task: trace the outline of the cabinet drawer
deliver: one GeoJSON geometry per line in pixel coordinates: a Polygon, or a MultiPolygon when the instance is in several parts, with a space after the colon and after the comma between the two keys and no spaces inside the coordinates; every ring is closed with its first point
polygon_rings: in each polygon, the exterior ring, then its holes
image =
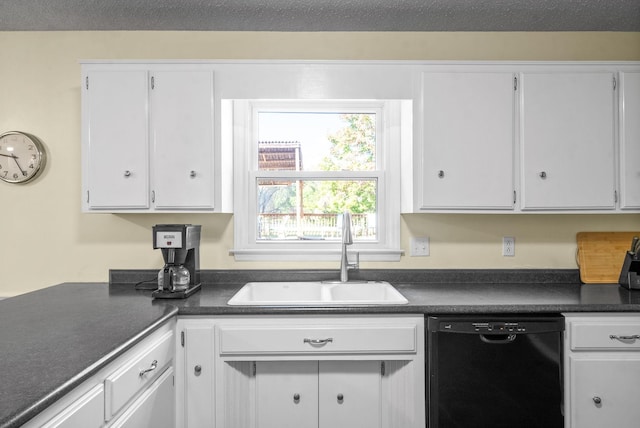
{"type": "Polygon", "coordinates": [[[251,326],[234,327],[230,326],[218,326],[219,348],[221,355],[246,354],[258,355],[265,354],[320,354],[343,353],[415,353],[417,328],[415,324],[380,326],[352,325],[321,327],[311,326],[307,327],[251,326]]]}
{"type": "Polygon", "coordinates": [[[142,427],[165,428],[174,428],[175,413],[173,377],[174,370],[170,367],[122,414],[111,426],[111,428],[137,428],[142,427]]]}
{"type": "Polygon", "coordinates": [[[158,340],[150,344],[147,348],[124,365],[105,380],[106,402],[105,415],[107,421],[121,410],[123,406],[139,392],[153,381],[173,359],[174,353],[173,331],[170,331],[161,336],[158,340]]]}
{"type": "Polygon", "coordinates": [[[97,428],[102,426],[104,422],[104,386],[100,384],[88,392],[53,419],[41,427],[44,428],[65,428],[84,427],[88,428],[93,427],[97,428]]]}
{"type": "Polygon", "coordinates": [[[611,321],[604,321],[572,322],[570,329],[572,350],[587,350],[591,349],[612,350],[622,350],[627,349],[636,350],[640,350],[640,319],[613,320],[611,321]]]}

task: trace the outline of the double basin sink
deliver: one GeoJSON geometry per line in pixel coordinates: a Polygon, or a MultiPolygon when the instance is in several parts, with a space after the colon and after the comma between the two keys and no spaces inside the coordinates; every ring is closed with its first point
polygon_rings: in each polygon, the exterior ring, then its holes
{"type": "Polygon", "coordinates": [[[273,306],[321,306],[360,305],[399,305],[409,303],[390,283],[381,281],[351,282],[334,282],[314,281],[292,282],[251,282],[246,284],[228,301],[228,305],[273,306]]]}

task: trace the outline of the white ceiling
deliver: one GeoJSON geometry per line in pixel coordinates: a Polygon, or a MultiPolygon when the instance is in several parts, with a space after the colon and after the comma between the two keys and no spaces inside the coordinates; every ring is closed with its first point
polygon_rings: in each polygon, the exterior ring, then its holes
{"type": "Polygon", "coordinates": [[[131,30],[268,31],[640,31],[640,0],[0,0],[0,31],[131,30]]]}

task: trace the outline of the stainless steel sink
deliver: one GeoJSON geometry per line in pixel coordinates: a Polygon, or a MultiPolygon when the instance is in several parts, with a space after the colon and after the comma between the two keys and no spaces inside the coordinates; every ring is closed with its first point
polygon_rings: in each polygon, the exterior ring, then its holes
{"type": "Polygon", "coordinates": [[[376,281],[360,282],[333,282],[307,281],[305,282],[251,282],[246,284],[228,301],[229,305],[239,306],[243,305],[256,306],[332,306],[361,304],[370,305],[399,305],[408,303],[408,300],[391,285],[387,282],[376,281]]]}

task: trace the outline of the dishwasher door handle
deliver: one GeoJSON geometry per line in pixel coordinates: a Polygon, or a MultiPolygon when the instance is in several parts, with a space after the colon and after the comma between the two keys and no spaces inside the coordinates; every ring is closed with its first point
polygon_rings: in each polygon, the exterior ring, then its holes
{"type": "Polygon", "coordinates": [[[484,342],[488,344],[507,344],[511,343],[516,340],[517,334],[508,334],[490,335],[480,334],[480,339],[484,342]]]}

